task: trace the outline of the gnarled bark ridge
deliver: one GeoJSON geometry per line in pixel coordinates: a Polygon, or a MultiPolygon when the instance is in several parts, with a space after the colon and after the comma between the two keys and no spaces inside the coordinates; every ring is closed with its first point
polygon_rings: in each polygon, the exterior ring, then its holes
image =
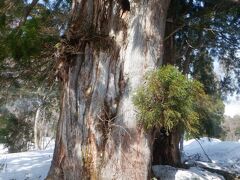
{"type": "Polygon", "coordinates": [[[57,132],[56,144],[52,164],[47,179],[69,179],[73,180],[84,179],[148,179],[151,165],[151,153],[152,139],[151,135],[144,133],[143,129],[138,126],[135,111],[132,102],[132,96],[135,90],[142,81],[145,73],[161,64],[163,48],[163,39],[168,5],[170,0],[130,0],[131,11],[122,13],[120,1],[108,0],[73,0],[72,7],[72,11],[68,30],[60,48],[57,53],[58,67],[58,74],[62,81],[62,95],[61,112],[57,132]]]}

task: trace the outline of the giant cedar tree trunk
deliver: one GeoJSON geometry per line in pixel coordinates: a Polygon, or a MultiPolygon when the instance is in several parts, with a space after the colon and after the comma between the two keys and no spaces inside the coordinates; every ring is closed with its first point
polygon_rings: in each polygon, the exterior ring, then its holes
{"type": "Polygon", "coordinates": [[[59,65],[58,66],[59,76],[62,81],[62,97],[61,110],[57,133],[56,144],[52,164],[48,175],[48,179],[68,179],[72,180],[87,179],[148,179],[151,165],[151,153],[152,139],[151,135],[144,133],[143,129],[137,126],[136,114],[131,99],[134,92],[143,79],[145,72],[160,65],[162,60],[163,42],[166,15],[170,0],[130,0],[131,11],[122,15],[122,11],[121,0],[73,0],[71,16],[68,30],[60,48],[57,53],[59,65]]]}

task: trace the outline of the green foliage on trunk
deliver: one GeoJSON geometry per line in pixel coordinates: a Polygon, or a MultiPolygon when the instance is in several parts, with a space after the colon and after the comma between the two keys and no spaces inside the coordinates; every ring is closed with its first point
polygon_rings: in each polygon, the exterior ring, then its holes
{"type": "Polygon", "coordinates": [[[196,137],[203,133],[208,134],[207,127],[204,126],[212,119],[206,119],[206,117],[210,116],[215,109],[210,97],[205,92],[203,86],[200,82],[195,80],[189,79],[185,76],[176,68],[169,65],[153,71],[149,73],[146,77],[146,83],[139,88],[133,98],[134,105],[138,108],[138,118],[140,123],[148,130],[155,128],[165,128],[169,133],[176,126],[187,131],[190,134],[196,137]]]}

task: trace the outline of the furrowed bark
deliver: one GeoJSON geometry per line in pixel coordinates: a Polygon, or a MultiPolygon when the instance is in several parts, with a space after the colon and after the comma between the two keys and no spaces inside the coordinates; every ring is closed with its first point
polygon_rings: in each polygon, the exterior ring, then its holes
{"type": "Polygon", "coordinates": [[[57,133],[55,149],[52,164],[47,179],[141,179],[145,179],[149,178],[151,165],[151,156],[152,136],[145,133],[142,128],[138,126],[135,109],[132,103],[132,96],[138,86],[142,83],[145,72],[159,66],[162,62],[163,40],[168,5],[170,0],[134,0],[130,1],[131,11],[125,13],[121,17],[121,5],[116,1],[110,0],[106,1],[102,0],[73,0],[72,7],[72,15],[69,23],[69,27],[61,46],[57,52],[58,68],[58,74],[62,82],[62,97],[61,110],[57,133]]]}

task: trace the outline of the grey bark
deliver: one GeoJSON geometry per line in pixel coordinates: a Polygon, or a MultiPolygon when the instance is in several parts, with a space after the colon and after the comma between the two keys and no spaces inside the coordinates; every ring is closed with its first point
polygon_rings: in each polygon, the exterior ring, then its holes
{"type": "Polygon", "coordinates": [[[106,1],[100,0],[73,0],[72,7],[72,14],[68,30],[60,48],[57,53],[58,68],[58,74],[62,81],[62,97],[61,110],[57,133],[55,149],[52,164],[47,179],[69,179],[73,180],[84,179],[149,179],[151,163],[152,138],[151,134],[146,134],[141,127],[137,125],[136,112],[132,102],[132,96],[136,89],[143,80],[144,74],[148,71],[155,68],[160,65],[162,61],[163,41],[165,25],[165,21],[170,0],[130,0],[131,12],[126,12],[121,17],[121,7],[116,1],[110,0],[106,1]]]}

